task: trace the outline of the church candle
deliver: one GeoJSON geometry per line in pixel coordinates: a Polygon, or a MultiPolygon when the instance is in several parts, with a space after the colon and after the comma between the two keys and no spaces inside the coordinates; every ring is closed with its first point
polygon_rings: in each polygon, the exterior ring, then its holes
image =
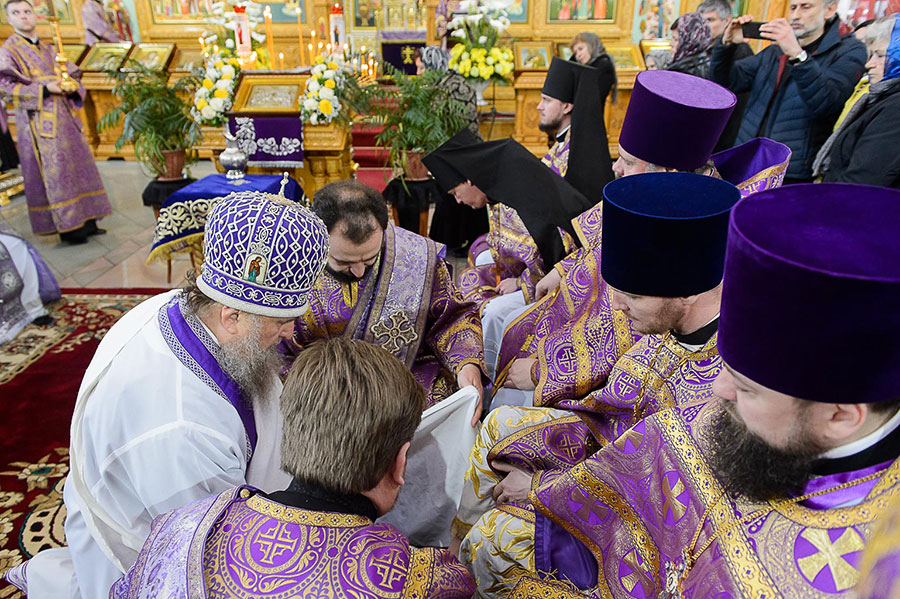
{"type": "Polygon", "coordinates": [[[266,6],[264,10],[265,28],[269,58],[270,68],[274,68],[275,51],[274,46],[274,38],[272,30],[272,16],[270,7],[266,6]]]}
{"type": "MultiPolygon", "coordinates": [[[[301,66],[306,65],[306,60],[304,56],[304,52],[305,48],[302,27],[302,20],[301,9],[298,4],[298,6],[295,10],[297,19],[298,35],[299,42],[300,62],[301,66]]],[[[310,43],[310,50],[312,46],[310,43]]]]}
{"type": "Polygon", "coordinates": [[[200,45],[201,52],[205,54],[205,45],[203,36],[198,36],[198,41],[200,45]]]}
{"type": "Polygon", "coordinates": [[[284,54],[283,52],[279,52],[279,59],[280,69],[283,70],[284,70],[284,54]]]}

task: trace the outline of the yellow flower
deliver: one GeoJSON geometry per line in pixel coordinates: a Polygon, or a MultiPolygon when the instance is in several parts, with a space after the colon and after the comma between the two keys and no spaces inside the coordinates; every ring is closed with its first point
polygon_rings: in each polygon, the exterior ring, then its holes
{"type": "Polygon", "coordinates": [[[197,100],[196,106],[197,110],[201,110],[208,105],[208,101],[202,98],[201,98],[197,100]]]}
{"type": "Polygon", "coordinates": [[[214,65],[217,69],[222,69],[224,65],[224,62],[220,60],[215,62],[214,65]]]}
{"type": "Polygon", "coordinates": [[[335,63],[331,61],[327,63],[327,65],[328,69],[332,70],[336,70],[338,69],[338,65],[335,63]]]}
{"type": "Polygon", "coordinates": [[[323,85],[328,88],[331,89],[335,89],[336,85],[334,80],[330,79],[326,79],[323,85]]]}
{"type": "Polygon", "coordinates": [[[324,57],[320,54],[318,55],[317,55],[315,60],[316,64],[323,64],[324,62],[324,57]]]}
{"type": "Polygon", "coordinates": [[[489,65],[488,66],[480,67],[479,70],[481,78],[485,79],[485,80],[489,79],[494,72],[494,68],[489,65]]]}
{"type": "Polygon", "coordinates": [[[227,98],[229,94],[227,90],[220,88],[218,89],[217,89],[213,92],[213,96],[217,98],[227,98]]]}
{"type": "Polygon", "coordinates": [[[318,91],[308,91],[307,94],[308,97],[317,99],[318,97],[318,91]]]}
{"type": "Polygon", "coordinates": [[[235,58],[232,58],[228,60],[228,64],[235,67],[239,67],[240,65],[239,61],[235,58]]]}
{"type": "Polygon", "coordinates": [[[205,78],[202,83],[203,86],[208,89],[212,89],[214,85],[213,81],[208,78],[205,78]]]}
{"type": "Polygon", "coordinates": [[[333,111],[333,107],[330,101],[326,99],[321,99],[318,105],[319,111],[326,115],[330,115],[333,111]]]}
{"type": "Polygon", "coordinates": [[[464,60],[459,63],[459,72],[465,75],[467,73],[472,69],[472,65],[470,60],[464,60]]]}
{"type": "Polygon", "coordinates": [[[455,44],[450,51],[451,58],[458,58],[462,54],[465,49],[464,44],[455,44]]]}

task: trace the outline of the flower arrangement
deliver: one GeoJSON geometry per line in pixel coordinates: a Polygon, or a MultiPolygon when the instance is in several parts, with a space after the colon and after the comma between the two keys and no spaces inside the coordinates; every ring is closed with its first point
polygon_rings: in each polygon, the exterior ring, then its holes
{"type": "Polygon", "coordinates": [[[506,81],[514,69],[514,56],[510,49],[498,45],[499,37],[509,26],[509,20],[506,15],[506,2],[502,0],[487,1],[483,0],[469,0],[466,4],[467,14],[454,17],[447,26],[450,36],[461,41],[451,49],[449,66],[469,80],[484,81],[506,81]]]}
{"type": "Polygon", "coordinates": [[[301,120],[312,125],[321,125],[328,124],[341,114],[342,107],[340,98],[345,82],[345,60],[341,54],[332,54],[325,56],[320,54],[316,59],[305,85],[305,94],[301,102],[301,120]]]}
{"type": "Polygon", "coordinates": [[[232,107],[236,79],[242,69],[236,57],[227,57],[220,53],[213,52],[207,60],[205,69],[197,75],[203,78],[194,94],[191,115],[196,122],[202,125],[215,126],[222,126],[226,121],[225,113],[232,107]]]}

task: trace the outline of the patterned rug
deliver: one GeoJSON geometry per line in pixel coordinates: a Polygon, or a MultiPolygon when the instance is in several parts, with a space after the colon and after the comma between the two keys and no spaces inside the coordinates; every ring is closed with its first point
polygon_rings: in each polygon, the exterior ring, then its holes
{"type": "MultiPolygon", "coordinates": [[[[70,420],[81,379],[102,337],[124,313],[145,299],[162,291],[154,289],[126,289],[64,290],[62,299],[47,306],[55,322],[46,326],[29,325],[15,339],[0,347],[0,393],[5,423],[0,438],[0,575],[42,549],[63,546],[65,514],[62,495],[69,460],[68,449],[70,420]]],[[[0,582],[0,599],[10,599],[23,596],[15,588],[0,582]]]]}

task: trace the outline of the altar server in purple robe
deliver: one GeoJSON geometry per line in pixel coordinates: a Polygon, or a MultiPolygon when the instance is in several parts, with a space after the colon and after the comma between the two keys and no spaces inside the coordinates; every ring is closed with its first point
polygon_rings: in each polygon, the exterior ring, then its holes
{"type": "Polygon", "coordinates": [[[286,599],[320,597],[375,599],[394,597],[469,599],[475,586],[467,570],[445,549],[411,548],[406,537],[394,526],[374,521],[391,510],[404,483],[408,449],[425,406],[425,393],[406,366],[385,350],[359,340],[338,338],[309,345],[296,359],[286,381],[280,402],[283,419],[281,462],[294,479],[285,489],[269,494],[243,484],[158,517],[134,567],[113,588],[110,599],[151,599],[165,597],[216,599],[280,597],[286,599]]]}
{"type": "Polygon", "coordinates": [[[30,0],[19,0],[5,3],[6,14],[15,31],[0,48],[0,90],[10,101],[15,116],[19,157],[25,186],[26,202],[33,232],[38,235],[60,235],[61,239],[71,244],[84,244],[89,236],[106,232],[97,227],[96,221],[111,214],[111,207],[78,118],[75,113],[82,105],[86,92],[80,82],[80,71],[68,63],[69,73],[78,84],[76,92],[65,94],[60,90],[58,76],[54,73],[56,49],[53,44],[39,40],[35,29],[37,20],[30,0]]]}
{"type": "MultiPolygon", "coordinates": [[[[879,512],[900,493],[900,312],[892,308],[900,304],[900,240],[893,225],[900,216],[900,192],[868,186],[825,184],[792,186],[756,194],[737,203],[730,218],[718,337],[721,365],[710,396],[651,415],[591,457],[560,475],[537,473],[529,500],[534,509],[534,567],[607,597],[801,597],[813,599],[848,595],[858,579],[861,556],[879,512]],[[848,307],[868,317],[848,318],[848,307]]],[[[516,558],[494,542],[500,536],[486,535],[475,551],[479,567],[516,558]]],[[[523,521],[504,523],[513,529],[523,521]]]]}
{"type": "MultiPolygon", "coordinates": [[[[611,304],[643,337],[616,362],[607,385],[579,401],[563,402],[558,408],[505,406],[491,411],[471,452],[462,499],[451,529],[457,540],[463,540],[463,554],[482,537],[485,521],[528,512],[526,497],[535,471],[566,469],[584,459],[647,414],[709,394],[717,368],[716,334],[729,209],[741,196],[733,185],[714,178],[688,173],[641,174],[611,182],[605,189],[605,229],[602,244],[605,258],[602,266],[604,279],[613,291],[611,304]],[[497,507],[506,514],[485,514],[497,507]]],[[[516,541],[531,545],[528,535],[518,535],[516,541]]],[[[479,588],[493,588],[497,581],[484,585],[479,576],[479,588]]]]}
{"type": "MultiPolygon", "coordinates": [[[[434,405],[462,387],[473,386],[481,393],[484,383],[481,326],[475,305],[463,299],[453,282],[444,259],[446,249],[443,245],[390,224],[384,199],[376,190],[354,180],[346,180],[327,185],[315,193],[313,208],[329,229],[330,245],[325,272],[317,279],[310,295],[310,310],[296,320],[294,332],[279,346],[289,364],[310,343],[318,339],[341,337],[361,339],[384,348],[406,364],[426,391],[427,408],[434,405]]],[[[471,422],[474,427],[482,413],[480,407],[471,422]]]]}
{"type": "Polygon", "coordinates": [[[111,586],[135,561],[157,515],[245,483],[270,492],[284,488],[290,477],[280,469],[281,414],[279,408],[281,357],[274,345],[293,331],[293,320],[307,310],[310,289],[324,267],[328,246],[327,230],[322,221],[307,209],[281,196],[256,192],[235,192],[216,205],[206,223],[202,272],[184,288],[150,298],[124,315],[105,335],[84,376],[76,402],[71,429],[70,470],[63,495],[67,512],[65,535],[69,547],[38,553],[25,569],[30,597],[61,596],[97,599],[108,596],[111,586]]]}
{"type": "Polygon", "coordinates": [[[85,43],[91,47],[98,42],[116,42],[120,41],[119,34],[110,22],[102,0],[85,0],[82,5],[81,11],[83,24],[85,31],[85,43]]]}
{"type": "MultiPolygon", "coordinates": [[[[629,323],[609,307],[610,292],[600,276],[599,240],[602,232],[602,204],[598,204],[572,221],[582,248],[562,261],[536,286],[536,295],[549,294],[507,323],[499,352],[494,405],[523,404],[508,397],[526,393],[526,403],[551,407],[563,399],[578,399],[604,384],[612,366],[637,338],[629,323]]],[[[642,72],[636,81],[619,140],[619,159],[615,166],[619,178],[644,172],[687,171],[722,177],[739,187],[744,195],[780,184],[791,154],[787,146],[767,139],[757,139],[712,157],[713,148],[732,111],[736,99],[731,92],[711,82],[678,72],[642,72]]]]}

